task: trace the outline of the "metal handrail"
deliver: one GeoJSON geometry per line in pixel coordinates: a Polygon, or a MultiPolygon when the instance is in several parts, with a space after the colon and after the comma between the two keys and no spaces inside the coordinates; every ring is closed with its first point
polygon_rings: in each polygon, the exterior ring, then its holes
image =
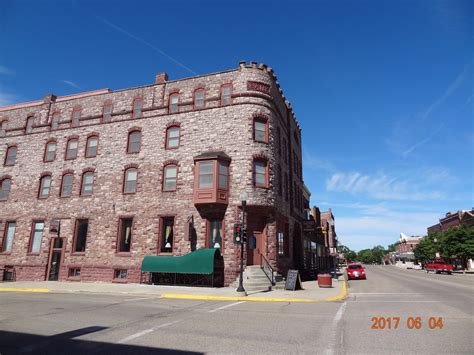
{"type": "Polygon", "coordinates": [[[275,284],[274,277],[274,273],[273,269],[270,264],[268,260],[261,254],[260,253],[261,259],[261,268],[271,283],[272,286],[276,285],[275,284]]]}

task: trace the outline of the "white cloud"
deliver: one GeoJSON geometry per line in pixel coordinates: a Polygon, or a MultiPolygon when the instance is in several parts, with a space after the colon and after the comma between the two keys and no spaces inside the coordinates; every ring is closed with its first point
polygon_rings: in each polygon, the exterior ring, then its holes
{"type": "Polygon", "coordinates": [[[15,95],[4,92],[0,87],[0,106],[4,106],[9,105],[15,103],[18,99],[15,95]]]}
{"type": "Polygon", "coordinates": [[[81,90],[81,88],[75,83],[71,81],[67,80],[60,80],[61,82],[66,84],[76,89],[81,90]]]}
{"type": "Polygon", "coordinates": [[[440,199],[444,196],[439,191],[423,191],[420,187],[421,183],[426,182],[420,177],[407,178],[403,179],[390,176],[383,173],[378,173],[374,176],[364,175],[358,172],[352,172],[350,173],[337,173],[332,175],[326,182],[326,190],[334,192],[345,192],[353,194],[362,194],[368,197],[379,199],[416,201],[440,199]]]}
{"type": "Polygon", "coordinates": [[[401,232],[410,236],[415,235],[422,236],[426,234],[426,228],[437,223],[440,216],[438,212],[399,212],[385,209],[383,213],[377,214],[374,209],[373,213],[364,214],[359,217],[338,217],[337,212],[335,216],[336,226],[336,232],[341,243],[348,246],[352,249],[359,250],[365,248],[370,248],[378,244],[386,246],[397,241],[401,232]]]}
{"type": "Polygon", "coordinates": [[[1,66],[0,64],[0,74],[9,75],[13,75],[15,74],[14,71],[4,66],[1,66]]]}

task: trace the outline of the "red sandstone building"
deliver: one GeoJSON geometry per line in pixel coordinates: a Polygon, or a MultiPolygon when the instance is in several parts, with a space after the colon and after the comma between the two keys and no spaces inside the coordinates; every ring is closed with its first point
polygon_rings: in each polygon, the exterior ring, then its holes
{"type": "Polygon", "coordinates": [[[183,255],[200,248],[219,248],[223,256],[226,286],[236,279],[239,266],[239,246],[232,242],[232,224],[240,222],[242,213],[239,196],[243,190],[247,190],[248,234],[256,237],[257,248],[246,250],[246,265],[258,265],[267,260],[275,270],[283,274],[297,263],[301,250],[301,222],[304,216],[301,146],[301,132],[290,105],[284,96],[272,69],[263,64],[241,62],[237,69],[178,80],[168,80],[167,74],[158,74],[154,84],[114,91],[107,89],[60,97],[48,95],[44,99],[0,108],[0,267],[15,267],[17,280],[63,280],[139,282],[142,258],[149,255],[183,255]]]}

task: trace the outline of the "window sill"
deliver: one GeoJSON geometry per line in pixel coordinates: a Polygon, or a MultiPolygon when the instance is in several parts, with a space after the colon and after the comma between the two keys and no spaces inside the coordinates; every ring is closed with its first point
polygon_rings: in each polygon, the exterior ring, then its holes
{"type": "Polygon", "coordinates": [[[123,195],[135,195],[136,194],[136,190],[135,192],[122,192],[123,195]]]}
{"type": "Polygon", "coordinates": [[[94,156],[85,156],[86,159],[92,158],[96,158],[98,156],[96,155],[94,156]]]}
{"type": "Polygon", "coordinates": [[[173,252],[158,252],[157,256],[172,256],[174,255],[173,252]]]}
{"type": "Polygon", "coordinates": [[[59,196],[59,198],[69,198],[73,196],[71,195],[67,196],[59,196]]]}
{"type": "Polygon", "coordinates": [[[74,160],[78,157],[73,157],[75,158],[66,158],[63,160],[67,161],[74,160]]]}
{"type": "Polygon", "coordinates": [[[177,147],[171,147],[165,146],[165,150],[175,150],[179,148],[179,144],[177,147]]]}
{"type": "Polygon", "coordinates": [[[67,281],[71,281],[80,282],[82,280],[80,276],[69,276],[68,278],[67,276],[67,281]]]}
{"type": "Polygon", "coordinates": [[[176,189],[172,190],[168,190],[162,189],[162,192],[169,192],[167,193],[172,192],[176,192],[177,190],[176,189]]]}
{"type": "Polygon", "coordinates": [[[116,252],[115,256],[120,257],[131,257],[131,252],[116,252]]]}
{"type": "Polygon", "coordinates": [[[71,256],[85,256],[86,253],[84,252],[71,252],[71,256]]]}
{"type": "Polygon", "coordinates": [[[132,151],[127,151],[126,154],[139,154],[140,152],[141,151],[137,151],[135,152],[136,151],[130,152],[132,151]]]}
{"type": "Polygon", "coordinates": [[[39,251],[38,253],[33,253],[29,252],[31,253],[27,253],[27,256],[40,256],[40,255],[39,251]]]}

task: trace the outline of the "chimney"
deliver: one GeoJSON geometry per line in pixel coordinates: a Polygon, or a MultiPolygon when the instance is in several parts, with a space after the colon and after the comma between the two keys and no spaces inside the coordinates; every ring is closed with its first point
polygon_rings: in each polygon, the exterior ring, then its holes
{"type": "Polygon", "coordinates": [[[156,75],[155,84],[163,84],[168,81],[168,74],[164,72],[163,73],[159,73],[156,75]]]}
{"type": "Polygon", "coordinates": [[[43,99],[43,102],[46,103],[55,103],[56,101],[57,96],[56,98],[56,96],[52,94],[50,94],[46,95],[43,99]]]}

